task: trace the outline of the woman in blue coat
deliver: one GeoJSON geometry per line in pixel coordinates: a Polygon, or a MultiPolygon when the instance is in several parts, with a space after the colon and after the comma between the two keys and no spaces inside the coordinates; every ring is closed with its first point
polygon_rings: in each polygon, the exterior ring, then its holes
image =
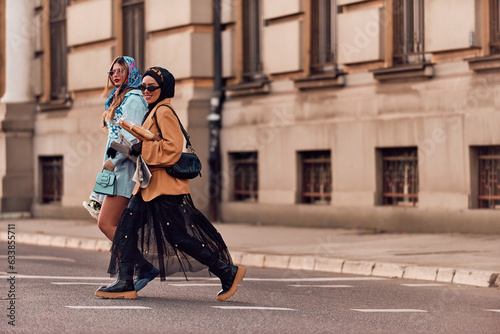
{"type": "MultiPolygon", "coordinates": [[[[129,140],[132,144],[137,143],[137,139],[129,133],[121,128],[118,122],[122,117],[137,124],[141,124],[148,109],[147,105],[138,87],[142,82],[142,77],[133,57],[116,57],[112,63],[108,75],[108,82],[106,91],[109,91],[109,83],[113,84],[114,88],[109,95],[105,104],[106,109],[102,116],[102,125],[108,130],[108,139],[104,158],[103,169],[113,171],[116,176],[116,196],[104,196],[98,217],[98,226],[108,239],[112,241],[122,213],[127,206],[133,190],[135,183],[132,179],[136,167],[133,161],[110,147],[111,142],[118,139],[120,133],[129,140]]],[[[92,192],[91,201],[100,201],[103,197],[92,192]]],[[[84,206],[92,213],[93,204],[84,202],[84,206]]]]}

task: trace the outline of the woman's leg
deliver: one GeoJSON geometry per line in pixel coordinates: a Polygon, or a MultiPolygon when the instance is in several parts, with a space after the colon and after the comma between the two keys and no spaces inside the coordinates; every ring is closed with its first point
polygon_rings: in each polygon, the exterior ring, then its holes
{"type": "Polygon", "coordinates": [[[110,241],[113,241],[114,234],[120,220],[122,214],[129,202],[128,198],[121,196],[106,196],[102,204],[101,210],[99,216],[98,222],[98,226],[100,229],[110,241]]]}

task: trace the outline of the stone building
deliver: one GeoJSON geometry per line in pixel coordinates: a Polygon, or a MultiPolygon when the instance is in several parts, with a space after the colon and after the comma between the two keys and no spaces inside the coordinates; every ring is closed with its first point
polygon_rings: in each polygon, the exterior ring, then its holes
{"type": "MultiPolygon", "coordinates": [[[[214,83],[214,56],[219,49],[213,37],[215,15],[220,15],[222,26],[222,74],[225,97],[221,115],[220,150],[222,169],[218,174],[221,193],[220,214],[221,221],[306,226],[359,227],[376,230],[404,231],[500,233],[500,130],[500,19],[499,0],[221,0],[221,9],[214,11],[210,0],[0,0],[0,87],[1,91],[0,174],[1,213],[27,212],[36,217],[86,217],[80,203],[88,196],[102,161],[105,134],[98,126],[104,103],[102,93],[109,64],[116,55],[133,55],[143,69],[156,64],[168,68],[178,80],[173,102],[192,137],[192,141],[204,163],[209,157],[209,132],[207,120],[214,83]]],[[[192,182],[192,192],[196,205],[206,211],[211,197],[208,188],[208,162],[203,177],[192,182]]]]}

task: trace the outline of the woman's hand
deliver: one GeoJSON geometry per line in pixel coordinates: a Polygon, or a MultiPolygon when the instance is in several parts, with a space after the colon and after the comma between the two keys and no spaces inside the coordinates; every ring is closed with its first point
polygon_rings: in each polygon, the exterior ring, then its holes
{"type": "Polygon", "coordinates": [[[113,171],[115,167],[115,166],[111,161],[109,158],[108,160],[106,160],[103,166],[103,169],[105,169],[109,171],[113,171]]]}

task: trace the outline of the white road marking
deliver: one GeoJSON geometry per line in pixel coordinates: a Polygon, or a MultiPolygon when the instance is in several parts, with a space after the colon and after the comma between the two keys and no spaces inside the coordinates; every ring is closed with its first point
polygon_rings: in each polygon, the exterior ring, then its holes
{"type": "MultiPolygon", "coordinates": [[[[16,259],[31,260],[39,260],[54,261],[75,262],[77,261],[75,259],[56,257],[46,256],[26,255],[16,255],[16,259]]],[[[0,259],[5,258],[7,258],[7,255],[0,255],[0,259]]]]}
{"type": "Polygon", "coordinates": [[[500,309],[488,309],[484,311],[495,312],[499,312],[500,314],[500,309]]]}
{"type": "Polygon", "coordinates": [[[135,306],[66,306],[64,307],[75,309],[152,309],[151,307],[135,306]]]}
{"type": "MultiPolygon", "coordinates": [[[[219,283],[220,284],[212,283],[214,284],[210,283],[205,284],[201,283],[168,283],[168,285],[180,287],[191,286],[219,286],[220,288],[221,284],[219,283]]],[[[238,286],[242,286],[240,283],[238,286]]]]}
{"type": "Polygon", "coordinates": [[[110,283],[108,282],[104,283],[92,282],[51,282],[51,284],[58,285],[106,285],[110,283]]]}
{"type": "Polygon", "coordinates": [[[376,313],[374,312],[383,313],[381,312],[396,313],[413,312],[422,313],[427,312],[426,310],[414,309],[350,309],[353,311],[363,312],[370,313],[376,313]]]}
{"type": "MultiPolygon", "coordinates": [[[[387,280],[386,278],[374,277],[336,277],[314,278],[280,278],[276,279],[270,278],[249,278],[245,277],[244,281],[271,282],[322,282],[345,281],[364,281],[383,280],[387,280]]],[[[67,276],[50,276],[26,275],[16,274],[16,278],[44,279],[57,280],[114,280],[117,278],[103,277],[89,277],[67,276]]],[[[201,280],[207,281],[214,280],[220,280],[214,276],[213,278],[207,277],[190,277],[188,281],[201,280]]],[[[186,281],[184,277],[167,277],[166,281],[186,281]]],[[[10,274],[0,271],[0,279],[9,278],[10,274]]]]}
{"type": "Polygon", "coordinates": [[[402,284],[400,285],[411,287],[427,287],[438,286],[442,286],[446,284],[432,283],[424,284],[426,283],[422,284],[402,284]]]}
{"type": "Polygon", "coordinates": [[[337,277],[315,278],[282,278],[278,279],[266,278],[246,278],[245,276],[244,281],[258,281],[281,282],[319,282],[326,281],[324,282],[333,281],[361,281],[382,280],[387,280],[386,278],[374,277],[337,277]]]}
{"type": "Polygon", "coordinates": [[[354,286],[348,285],[290,285],[288,286],[295,287],[311,287],[328,288],[349,288],[354,286]]]}
{"type": "MultiPolygon", "coordinates": [[[[116,278],[104,277],[89,277],[67,276],[48,276],[30,275],[26,275],[16,274],[16,278],[42,279],[61,280],[116,280],[116,278]]],[[[177,281],[184,281],[187,280],[183,277],[167,277],[166,280],[177,281]]],[[[193,277],[188,280],[218,280],[218,278],[211,278],[193,277]]],[[[5,278],[9,278],[11,274],[9,274],[6,272],[0,272],[0,279],[5,278]]]]}
{"type": "Polygon", "coordinates": [[[271,310],[290,311],[296,311],[296,309],[287,308],[271,307],[262,307],[242,306],[213,306],[211,307],[221,309],[240,310],[271,310]]]}

